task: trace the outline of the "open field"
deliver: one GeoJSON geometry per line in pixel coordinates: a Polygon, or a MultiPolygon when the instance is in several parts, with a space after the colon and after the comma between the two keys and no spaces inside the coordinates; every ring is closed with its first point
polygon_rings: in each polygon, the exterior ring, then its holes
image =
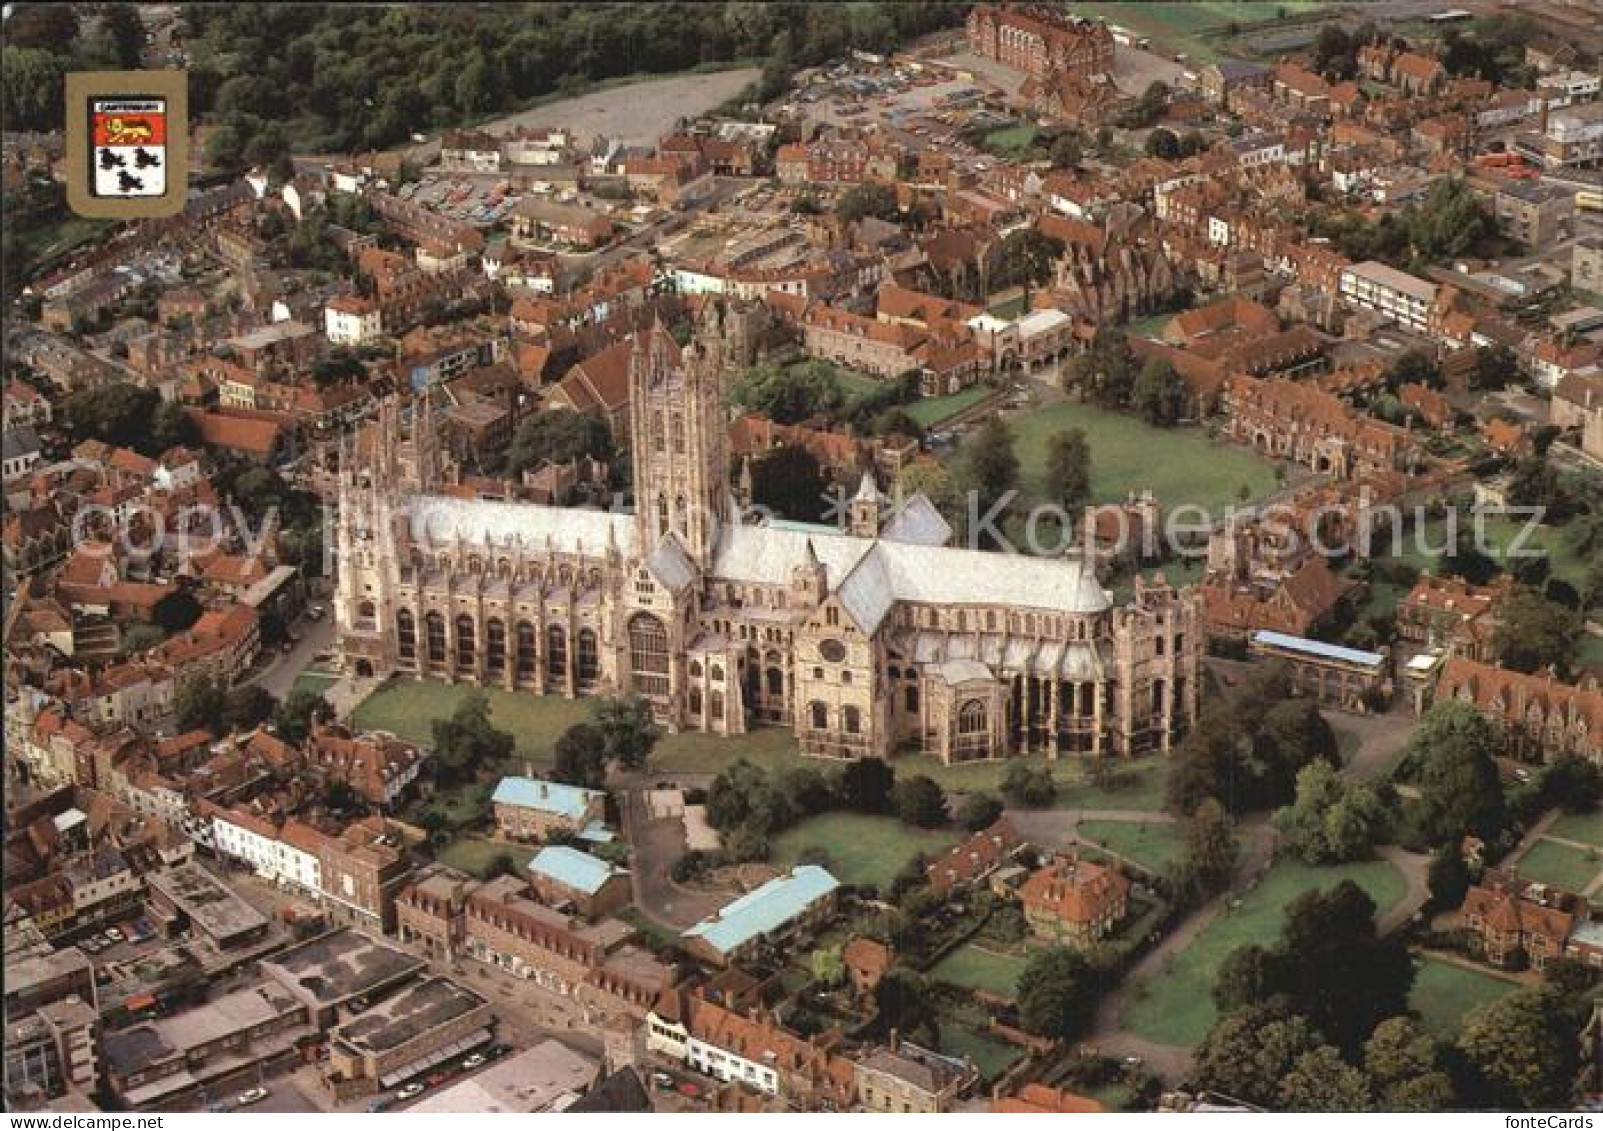
{"type": "Polygon", "coordinates": [[[1544,838],[1538,839],[1517,861],[1516,868],[1520,875],[1536,882],[1550,884],[1575,893],[1582,892],[1597,875],[1602,865],[1595,850],[1590,852],[1544,838]]]}
{"type": "Polygon", "coordinates": [[[1038,134],[1037,128],[1031,124],[1025,123],[1007,127],[993,131],[984,138],[985,148],[1001,155],[1015,154],[1028,149],[1034,144],[1038,134]]]}
{"type": "Polygon", "coordinates": [[[1041,496],[1048,440],[1054,433],[1076,427],[1085,431],[1091,448],[1091,492],[1094,503],[1123,502],[1131,490],[1151,489],[1165,511],[1187,503],[1202,507],[1216,515],[1238,500],[1244,486],[1249,498],[1261,498],[1275,488],[1274,467],[1246,449],[1214,443],[1198,428],[1156,429],[1129,415],[1110,412],[1084,403],[1062,401],[1008,419],[1017,437],[1015,446],[1026,490],[1041,496]]]}
{"type": "Polygon", "coordinates": [[[1159,811],[1162,807],[1167,763],[1161,756],[1117,761],[1111,768],[1113,773],[1101,783],[1094,781],[1085,764],[1075,758],[1064,758],[1054,762],[1037,759],[1012,759],[947,766],[927,755],[904,755],[892,761],[898,777],[904,778],[920,774],[930,776],[950,792],[999,792],[1002,780],[1011,766],[1021,760],[1045,766],[1051,771],[1059,789],[1054,808],[1103,808],[1159,811]]]}
{"type": "Polygon", "coordinates": [[[983,400],[992,391],[983,385],[976,385],[954,394],[940,397],[922,398],[907,406],[907,412],[921,427],[932,428],[983,400]]]}
{"type": "MultiPolygon", "coordinates": [[[[391,731],[403,738],[427,746],[432,744],[432,722],[449,718],[462,699],[477,689],[464,685],[453,685],[431,680],[396,679],[386,683],[355,708],[352,718],[358,727],[391,731]]],[[[533,762],[537,768],[551,765],[554,743],[564,730],[588,717],[588,704],[582,701],[488,688],[480,689],[489,699],[492,724],[515,735],[517,758],[533,762]]]]}
{"type": "Polygon", "coordinates": [[[1578,814],[1567,814],[1562,816],[1549,827],[1546,835],[1553,837],[1591,845],[1603,849],[1603,809],[1592,813],[1578,814]]]}
{"type": "Polygon", "coordinates": [[[930,972],[934,979],[964,988],[982,990],[1010,1000],[1015,996],[1018,980],[1027,963],[1023,957],[987,950],[971,942],[958,948],[941,960],[930,972]]]}
{"type": "Polygon", "coordinates": [[[1162,874],[1181,857],[1183,849],[1179,833],[1174,825],[1166,823],[1147,823],[1116,821],[1082,821],[1077,826],[1076,832],[1083,839],[1101,845],[1117,855],[1124,857],[1155,873],[1162,874]]]}
{"type": "Polygon", "coordinates": [[[1169,958],[1161,973],[1135,987],[1135,994],[1121,1021],[1137,1037],[1171,1046],[1196,1046],[1206,1035],[1217,1016],[1211,994],[1221,964],[1234,949],[1250,943],[1269,946],[1279,937],[1286,907],[1305,891],[1328,889],[1349,878],[1369,893],[1381,915],[1405,895],[1404,877],[1390,864],[1380,861],[1317,869],[1288,859],[1275,864],[1234,909],[1219,913],[1190,945],[1169,958]]]}
{"type": "Polygon", "coordinates": [[[1163,46],[1189,54],[1195,62],[1210,62],[1220,57],[1222,44],[1212,35],[1228,31],[1232,24],[1242,29],[1258,24],[1269,24],[1312,11],[1321,6],[1314,0],[1284,0],[1280,2],[1194,0],[1186,3],[1094,2],[1077,2],[1067,5],[1075,14],[1116,24],[1153,39],[1154,47],[1163,46]]]}
{"type": "MultiPolygon", "coordinates": [[[[497,135],[522,127],[566,128],[573,131],[585,144],[599,135],[614,138],[628,145],[655,145],[660,136],[671,131],[677,119],[694,119],[735,96],[761,75],[759,69],[747,67],[712,71],[693,71],[660,77],[614,80],[580,96],[543,101],[515,114],[482,123],[476,128],[497,135]]],[[[438,139],[410,151],[415,158],[431,158],[438,154],[438,139]]]]}
{"type": "Polygon", "coordinates": [[[1477,1008],[1501,997],[1519,986],[1516,982],[1426,956],[1420,963],[1409,1001],[1427,1029],[1439,1039],[1450,1040],[1457,1036],[1463,1018],[1477,1008]]]}
{"type": "MultiPolygon", "coordinates": [[[[1511,568],[1519,559],[1507,556],[1512,547],[1523,555],[1544,552],[1549,556],[1553,577],[1562,579],[1579,588],[1583,586],[1589,562],[1571,547],[1568,531],[1545,525],[1536,526],[1531,535],[1515,546],[1525,524],[1521,517],[1505,518],[1487,514],[1477,518],[1460,519],[1460,528],[1468,530],[1480,540],[1482,550],[1505,569],[1511,568]]],[[[1398,548],[1399,556],[1420,569],[1435,568],[1447,549],[1453,545],[1445,519],[1437,519],[1405,532],[1398,548]]]]}
{"type": "Polygon", "coordinates": [[[506,844],[479,837],[465,837],[454,841],[437,852],[437,859],[450,866],[482,878],[487,878],[491,864],[499,857],[504,854],[510,857],[520,875],[535,852],[533,848],[506,844]]]}
{"type": "Polygon", "coordinates": [[[773,838],[772,862],[782,867],[796,864],[808,849],[821,849],[828,854],[828,868],[842,883],[885,887],[916,853],[935,854],[955,843],[959,834],[955,831],[913,829],[892,818],[853,813],[833,812],[811,817],[773,838]]]}

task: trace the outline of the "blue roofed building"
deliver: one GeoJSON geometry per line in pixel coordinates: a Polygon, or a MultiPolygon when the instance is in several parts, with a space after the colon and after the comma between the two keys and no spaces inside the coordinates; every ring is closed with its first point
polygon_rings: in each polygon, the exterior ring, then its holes
{"type": "Polygon", "coordinates": [[[581,914],[591,917],[616,910],[630,903],[631,893],[628,871],[580,850],[565,846],[545,846],[533,857],[527,867],[531,886],[542,902],[555,907],[570,905],[581,914]]]}
{"type": "Polygon", "coordinates": [[[786,875],[775,878],[729,904],[710,917],[683,932],[689,950],[698,957],[720,966],[751,956],[764,939],[778,941],[824,920],[834,909],[840,883],[828,870],[815,865],[799,865],[786,875]]]}
{"type": "Polygon", "coordinates": [[[1294,688],[1298,693],[1315,699],[1323,705],[1343,710],[1365,713],[1383,707],[1393,691],[1388,653],[1361,650],[1268,630],[1258,630],[1250,637],[1249,650],[1252,654],[1286,663],[1291,671],[1294,688]]]}
{"type": "Polygon", "coordinates": [[[517,776],[501,778],[491,798],[498,832],[505,838],[524,841],[545,841],[554,833],[575,834],[592,824],[602,823],[605,819],[605,793],[556,782],[517,776]]]}

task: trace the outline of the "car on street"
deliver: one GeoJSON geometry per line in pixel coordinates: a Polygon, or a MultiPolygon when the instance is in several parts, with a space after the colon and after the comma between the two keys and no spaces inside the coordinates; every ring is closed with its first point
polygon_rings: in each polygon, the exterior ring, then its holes
{"type": "Polygon", "coordinates": [[[116,927],[109,927],[103,933],[104,937],[114,943],[120,943],[125,941],[126,937],[123,931],[116,927]]]}
{"type": "Polygon", "coordinates": [[[674,1087],[674,1078],[668,1073],[661,1071],[654,1071],[651,1076],[652,1082],[656,1087],[666,1089],[674,1087]]]}
{"type": "Polygon", "coordinates": [[[699,1096],[701,1091],[700,1086],[691,1081],[680,1081],[677,1086],[677,1091],[688,1098],[695,1098],[699,1096]]]}
{"type": "Polygon", "coordinates": [[[236,1098],[236,1105],[240,1107],[250,1106],[267,1098],[268,1090],[263,1087],[254,1087],[239,1094],[236,1098]]]}
{"type": "Polygon", "coordinates": [[[468,1070],[474,1069],[486,1063],[486,1058],[484,1054],[480,1053],[474,1053],[463,1060],[461,1066],[463,1069],[468,1070]]]}
{"type": "Polygon", "coordinates": [[[422,1094],[425,1089],[425,1085],[419,1081],[405,1085],[395,1093],[395,1098],[402,1101],[412,1099],[422,1094]]]}

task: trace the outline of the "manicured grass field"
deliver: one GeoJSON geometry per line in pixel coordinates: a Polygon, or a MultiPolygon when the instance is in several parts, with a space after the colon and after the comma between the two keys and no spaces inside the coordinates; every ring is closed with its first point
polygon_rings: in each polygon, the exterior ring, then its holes
{"type": "Polygon", "coordinates": [[[1233,23],[1244,29],[1254,24],[1273,22],[1304,13],[1317,6],[1316,0],[1284,0],[1280,2],[1193,0],[1184,3],[1102,2],[1071,3],[1068,8],[1077,15],[1107,21],[1151,37],[1173,48],[1184,50],[1197,62],[1212,61],[1220,56],[1220,49],[1205,36],[1233,23]]]}
{"type": "Polygon", "coordinates": [[[1603,848],[1603,809],[1592,813],[1580,814],[1568,814],[1560,817],[1547,831],[1547,835],[1603,848]]]}
{"type": "Polygon", "coordinates": [[[424,746],[432,743],[432,722],[449,718],[463,698],[475,690],[482,690],[489,700],[492,724],[514,734],[518,759],[533,761],[537,767],[551,765],[554,743],[564,730],[589,716],[587,702],[490,688],[481,689],[429,680],[396,679],[384,684],[354,709],[353,720],[358,727],[387,730],[424,746]]]}
{"type": "Polygon", "coordinates": [[[1083,821],[1076,827],[1080,838],[1099,844],[1155,873],[1162,874],[1182,855],[1182,843],[1176,827],[1170,824],[1114,821],[1083,821]]]}
{"type": "Polygon", "coordinates": [[[781,726],[754,729],[745,735],[724,737],[693,732],[662,735],[648,760],[648,768],[654,771],[689,773],[716,773],[741,757],[773,771],[797,764],[801,759],[793,734],[781,726]]]}
{"type": "Polygon", "coordinates": [[[938,397],[921,398],[906,407],[909,416],[923,428],[932,428],[979,403],[990,394],[990,389],[982,385],[975,385],[956,393],[938,397]]]}
{"type": "Polygon", "coordinates": [[[1451,1040],[1457,1036],[1463,1019],[1469,1013],[1517,988],[1517,984],[1496,976],[1428,957],[1420,963],[1408,1003],[1420,1016],[1421,1021],[1438,1039],[1451,1040]]]}
{"type": "Polygon", "coordinates": [[[985,1080],[994,1080],[1020,1059],[1024,1054],[1022,1049],[988,1036],[969,1026],[943,1023],[940,1027],[940,1051],[950,1056],[967,1057],[972,1060],[985,1080]]]}
{"type": "Polygon", "coordinates": [[[987,134],[984,140],[985,147],[993,152],[1016,153],[1027,149],[1034,144],[1039,130],[1034,126],[1026,123],[1007,127],[987,134]]]}
{"type": "Polygon", "coordinates": [[[932,856],[955,843],[959,835],[957,831],[913,829],[890,817],[878,817],[853,813],[831,812],[807,819],[773,839],[772,861],[782,867],[795,864],[806,850],[819,847],[828,853],[830,872],[845,884],[885,887],[918,851],[932,856]]]}
{"type": "MultiPolygon", "coordinates": [[[[1589,562],[1574,550],[1567,530],[1545,525],[1536,526],[1530,536],[1514,544],[1523,534],[1524,518],[1504,518],[1488,514],[1480,517],[1461,515],[1457,521],[1459,528],[1479,539],[1481,549],[1507,571],[1521,560],[1508,556],[1509,549],[1517,549],[1521,555],[1546,552],[1550,561],[1552,576],[1566,581],[1578,588],[1584,584],[1589,562]]],[[[1434,568],[1452,542],[1445,518],[1439,518],[1405,531],[1398,545],[1399,556],[1421,569],[1434,568]]]]}
{"type": "Polygon", "coordinates": [[[1093,502],[1122,502],[1131,490],[1151,489],[1165,511],[1186,503],[1201,506],[1217,517],[1228,505],[1239,501],[1241,488],[1246,487],[1248,498],[1260,498],[1275,488],[1274,467],[1246,449],[1212,442],[1199,428],[1157,429],[1132,416],[1110,412],[1079,402],[1063,401],[1009,419],[1016,436],[1015,447],[1026,489],[1041,496],[1048,440],[1054,433],[1076,427],[1085,431],[1091,448],[1091,483],[1093,502]]]}
{"type": "Polygon", "coordinates": [[[1349,878],[1367,891],[1381,914],[1398,902],[1406,891],[1402,875],[1383,860],[1320,869],[1286,859],[1274,865],[1237,908],[1220,913],[1191,944],[1171,956],[1161,973],[1136,986],[1137,992],[1122,1020],[1127,1029],[1142,1038],[1170,1046],[1196,1046],[1206,1035],[1217,1016],[1211,994],[1221,964],[1237,947],[1251,943],[1270,945],[1280,936],[1286,907],[1305,891],[1328,889],[1349,878]]]}
{"type": "Polygon", "coordinates": [[[1027,963],[1023,957],[999,953],[968,943],[943,958],[931,971],[931,975],[937,980],[965,988],[982,990],[1010,1000],[1015,997],[1019,977],[1027,963]]]}
{"type": "Polygon", "coordinates": [[[1579,894],[1595,877],[1603,866],[1597,854],[1541,837],[1519,858],[1516,867],[1520,874],[1535,881],[1554,885],[1579,894]]]}
{"type": "Polygon", "coordinates": [[[529,847],[511,845],[477,837],[464,837],[453,842],[437,852],[437,859],[450,866],[482,878],[487,878],[489,867],[495,859],[503,854],[510,855],[520,875],[536,851],[529,847]]]}

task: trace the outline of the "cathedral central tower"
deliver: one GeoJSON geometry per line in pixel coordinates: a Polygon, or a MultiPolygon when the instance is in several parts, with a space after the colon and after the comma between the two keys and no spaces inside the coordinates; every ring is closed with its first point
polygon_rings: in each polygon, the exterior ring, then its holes
{"type": "Polygon", "coordinates": [[[647,557],[671,530],[700,568],[708,567],[722,524],[731,521],[726,415],[724,405],[724,371],[728,360],[722,304],[710,300],[690,343],[681,349],[661,323],[639,334],[630,363],[630,420],[638,547],[647,557]]]}

